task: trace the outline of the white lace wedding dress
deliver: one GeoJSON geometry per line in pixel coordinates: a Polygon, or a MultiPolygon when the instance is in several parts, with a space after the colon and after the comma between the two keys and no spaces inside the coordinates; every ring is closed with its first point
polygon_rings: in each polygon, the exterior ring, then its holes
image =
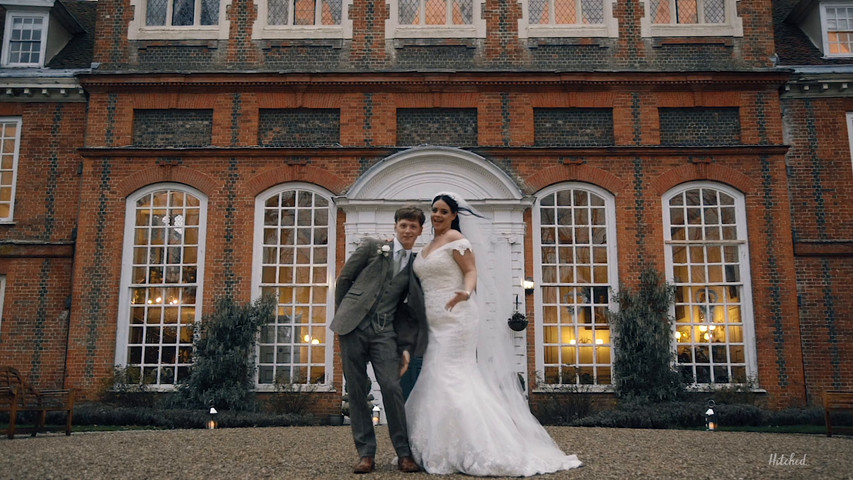
{"type": "MultiPolygon", "coordinates": [[[[452,256],[453,249],[467,255],[471,247],[469,241],[463,238],[437,248],[428,255],[418,255],[414,262],[414,269],[423,286],[429,329],[429,341],[420,375],[406,405],[410,444],[414,458],[428,473],[445,474],[457,472],[478,476],[527,476],[579,467],[581,463],[576,456],[564,454],[524,405],[523,414],[512,414],[505,401],[485,379],[477,365],[476,346],[479,321],[478,307],[474,301],[460,302],[450,313],[443,308],[457,290],[463,290],[462,273],[452,256]]],[[[515,393],[522,402],[520,390],[515,393]]]]}

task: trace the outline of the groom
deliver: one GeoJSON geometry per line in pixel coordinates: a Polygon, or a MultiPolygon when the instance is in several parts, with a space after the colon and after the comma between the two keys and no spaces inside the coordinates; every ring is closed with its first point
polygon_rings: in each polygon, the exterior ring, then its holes
{"type": "Polygon", "coordinates": [[[405,472],[416,472],[420,470],[412,457],[409,445],[404,401],[399,378],[407,369],[413,355],[422,355],[426,345],[426,321],[422,290],[412,271],[413,256],[411,250],[422,229],[425,219],[424,211],[416,207],[402,207],[395,212],[395,239],[386,241],[368,238],[353,253],[345,264],[337,281],[335,297],[336,311],[330,329],[339,335],[343,369],[348,391],[352,432],[360,460],[354,468],[354,473],[370,473],[375,467],[376,439],[367,398],[371,382],[366,372],[367,362],[371,363],[382,394],[391,440],[398,457],[398,468],[405,472]]]}

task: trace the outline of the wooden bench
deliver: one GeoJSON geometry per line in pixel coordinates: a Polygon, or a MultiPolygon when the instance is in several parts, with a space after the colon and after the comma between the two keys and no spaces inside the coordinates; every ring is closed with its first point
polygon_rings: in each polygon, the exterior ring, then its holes
{"type": "Polygon", "coordinates": [[[9,412],[9,425],[7,431],[8,438],[13,439],[16,432],[17,415],[21,412],[34,412],[38,414],[35,426],[32,431],[33,437],[44,428],[48,411],[58,411],[66,413],[65,435],[71,435],[72,417],[75,394],[74,390],[38,390],[24,380],[16,368],[0,366],[0,412],[9,412]]]}
{"type": "MultiPolygon", "coordinates": [[[[831,421],[831,412],[853,411],[853,391],[825,391],[824,396],[825,422],[826,422],[827,436],[831,437],[833,432],[833,428],[831,421]]],[[[839,433],[853,433],[853,427],[843,426],[836,426],[834,429],[839,433]]]]}

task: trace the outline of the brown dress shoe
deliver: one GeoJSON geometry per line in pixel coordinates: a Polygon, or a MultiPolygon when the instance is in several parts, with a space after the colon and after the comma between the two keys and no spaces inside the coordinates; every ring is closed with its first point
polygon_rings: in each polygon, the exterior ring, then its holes
{"type": "Polygon", "coordinates": [[[411,456],[407,456],[399,458],[398,462],[398,466],[399,470],[406,473],[410,473],[419,472],[420,468],[411,456]]]}
{"type": "Polygon", "coordinates": [[[353,472],[356,474],[364,474],[372,472],[375,468],[374,458],[366,456],[361,458],[354,468],[353,472]]]}

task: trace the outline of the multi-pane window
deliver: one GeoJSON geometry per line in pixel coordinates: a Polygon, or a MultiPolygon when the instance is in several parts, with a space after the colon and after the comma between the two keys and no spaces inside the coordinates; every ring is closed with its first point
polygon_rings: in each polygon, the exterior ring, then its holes
{"type": "Polygon", "coordinates": [[[825,51],[827,55],[834,56],[849,56],[853,51],[853,6],[837,5],[825,5],[823,8],[823,20],[825,32],[825,51]]]}
{"type": "Polygon", "coordinates": [[[12,221],[15,198],[17,166],[18,162],[21,126],[21,119],[14,117],[0,117],[0,221],[12,221]]]}
{"type": "Polygon", "coordinates": [[[272,294],[277,300],[277,313],[273,322],[262,327],[258,341],[258,384],[326,384],[330,382],[331,340],[327,327],[330,312],[329,303],[330,284],[334,266],[332,233],[334,228],[332,204],[328,196],[307,185],[291,185],[281,189],[277,189],[259,197],[256,207],[256,250],[255,262],[260,294],[272,294]]]}
{"type": "Polygon", "coordinates": [[[598,24],[604,23],[604,0],[529,0],[529,23],[540,25],[598,24]]]}
{"type": "Polygon", "coordinates": [[[14,66],[41,66],[43,62],[47,21],[47,15],[28,15],[10,14],[6,22],[6,29],[3,59],[5,65],[14,66]]]}
{"type": "Polygon", "coordinates": [[[127,308],[123,309],[126,337],[124,362],[130,382],[157,386],[174,385],[187,377],[192,361],[194,326],[200,318],[200,298],[202,254],[205,219],[205,201],[199,194],[177,185],[151,189],[132,198],[128,205],[128,219],[126,232],[129,238],[124,260],[130,271],[124,272],[127,289],[127,308]]]}
{"type": "Polygon", "coordinates": [[[474,0],[400,0],[398,10],[400,25],[469,25],[473,23],[474,0]]]}
{"type": "Polygon", "coordinates": [[[539,278],[537,283],[541,297],[541,346],[541,368],[546,384],[564,385],[587,384],[605,385],[612,383],[611,333],[607,318],[611,295],[615,288],[615,247],[613,227],[614,212],[612,198],[604,192],[585,187],[561,188],[538,198],[536,213],[536,239],[538,247],[539,278]]]}
{"type": "Polygon", "coordinates": [[[746,264],[747,244],[740,194],[711,185],[682,188],[665,199],[665,211],[668,273],[676,289],[674,338],[678,369],[687,384],[741,383],[747,381],[750,371],[749,366],[751,329],[745,296],[748,292],[746,264]]]}
{"type": "Polygon", "coordinates": [[[650,15],[653,24],[723,24],[726,20],[726,9],[725,0],[650,0],[650,15]]]}
{"type": "Polygon", "coordinates": [[[341,25],[342,0],[268,0],[267,11],[267,25],[291,25],[302,26],[325,25],[341,25]]]}
{"type": "Polygon", "coordinates": [[[217,25],[219,18],[220,0],[147,0],[146,15],[146,26],[204,26],[217,25]]]}

